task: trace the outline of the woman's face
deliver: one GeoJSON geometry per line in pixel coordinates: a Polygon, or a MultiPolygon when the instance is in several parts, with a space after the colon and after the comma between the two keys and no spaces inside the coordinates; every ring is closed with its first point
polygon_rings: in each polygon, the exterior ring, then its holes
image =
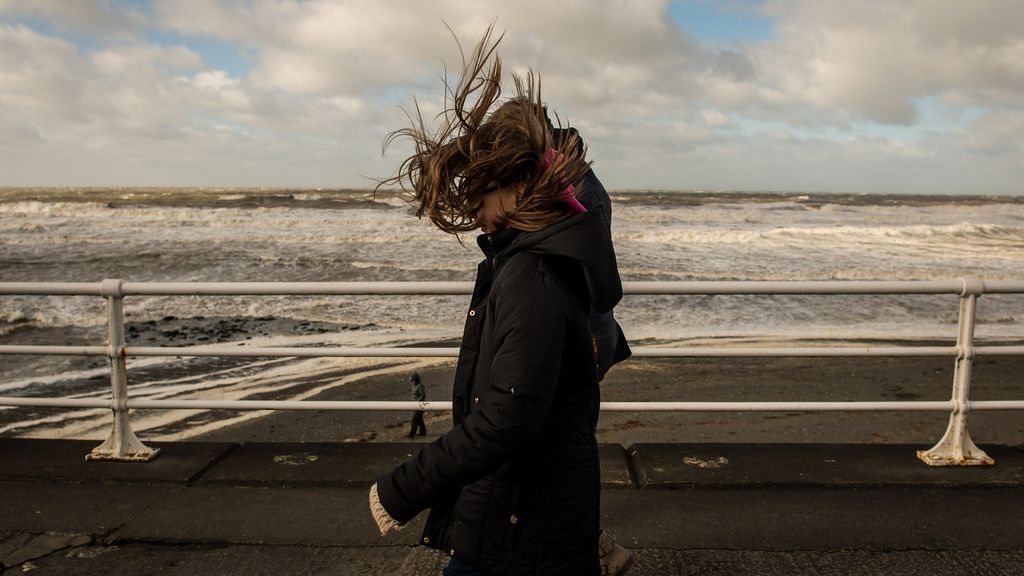
{"type": "Polygon", "coordinates": [[[517,197],[523,185],[514,185],[502,188],[494,188],[482,196],[479,204],[475,211],[477,225],[485,233],[490,233],[504,229],[507,223],[506,214],[515,207],[517,197]]]}

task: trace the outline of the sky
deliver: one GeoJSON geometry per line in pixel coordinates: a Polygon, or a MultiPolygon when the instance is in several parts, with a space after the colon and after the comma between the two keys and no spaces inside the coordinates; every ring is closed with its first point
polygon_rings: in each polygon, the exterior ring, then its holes
{"type": "Polygon", "coordinates": [[[732,0],[710,1],[620,0],[137,0],[0,0],[0,186],[154,186],[366,188],[393,174],[410,148],[401,144],[382,151],[385,135],[408,124],[405,112],[417,101],[428,119],[442,109],[442,76],[457,74],[461,62],[453,33],[465,47],[473,46],[491,22],[505,36],[498,50],[508,75],[532,69],[541,75],[544,101],[586,139],[595,170],[609,189],[1023,195],[1024,184],[1024,3],[1017,0],[732,0]]]}

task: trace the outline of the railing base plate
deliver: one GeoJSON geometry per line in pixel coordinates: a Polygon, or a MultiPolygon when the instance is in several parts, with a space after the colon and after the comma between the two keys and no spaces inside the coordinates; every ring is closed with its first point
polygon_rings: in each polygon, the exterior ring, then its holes
{"type": "Polygon", "coordinates": [[[86,461],[113,461],[136,462],[147,462],[153,459],[160,453],[160,448],[155,448],[140,452],[132,452],[121,454],[111,451],[95,449],[86,456],[86,461]]]}
{"type": "Polygon", "coordinates": [[[119,431],[116,425],[109,437],[99,446],[93,449],[86,457],[86,461],[112,461],[135,462],[147,462],[156,457],[160,452],[160,448],[151,448],[142,443],[133,433],[129,424],[125,423],[119,431]]]}
{"type": "Polygon", "coordinates": [[[978,447],[965,432],[961,442],[957,443],[950,442],[945,439],[929,450],[917,452],[918,458],[930,466],[990,466],[995,464],[994,460],[978,447]]]}

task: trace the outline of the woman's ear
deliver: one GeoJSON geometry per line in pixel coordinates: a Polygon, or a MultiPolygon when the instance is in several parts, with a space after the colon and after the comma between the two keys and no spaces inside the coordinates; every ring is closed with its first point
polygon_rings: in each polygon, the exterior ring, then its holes
{"type": "Polygon", "coordinates": [[[515,185],[515,207],[518,207],[521,203],[523,199],[525,192],[527,183],[525,181],[519,183],[515,185]]]}
{"type": "Polygon", "coordinates": [[[517,209],[522,201],[525,190],[526,182],[521,182],[502,189],[501,202],[501,208],[504,213],[508,213],[517,209]]]}

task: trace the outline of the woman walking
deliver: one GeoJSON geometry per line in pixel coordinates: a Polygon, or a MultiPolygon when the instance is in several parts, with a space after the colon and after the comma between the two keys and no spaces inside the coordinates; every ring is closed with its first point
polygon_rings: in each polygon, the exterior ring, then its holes
{"type": "Polygon", "coordinates": [[[610,311],[622,296],[610,235],[600,207],[587,212],[577,200],[573,182],[580,182],[590,166],[574,132],[557,139],[547,124],[537,77],[515,78],[515,96],[500,103],[501,65],[488,31],[464,65],[458,86],[445,88],[450,98],[439,129],[429,133],[421,117],[414,126],[391,135],[411,138],[417,149],[391,181],[411,192],[420,216],[426,215],[440,229],[453,234],[482,229],[477,241],[483,253],[465,323],[453,390],[454,428],[397,468],[379,477],[370,494],[370,505],[382,533],[398,528],[429,507],[430,513],[420,542],[452,556],[444,574],[598,574],[600,475],[595,432],[601,396],[589,313],[610,311]]]}

